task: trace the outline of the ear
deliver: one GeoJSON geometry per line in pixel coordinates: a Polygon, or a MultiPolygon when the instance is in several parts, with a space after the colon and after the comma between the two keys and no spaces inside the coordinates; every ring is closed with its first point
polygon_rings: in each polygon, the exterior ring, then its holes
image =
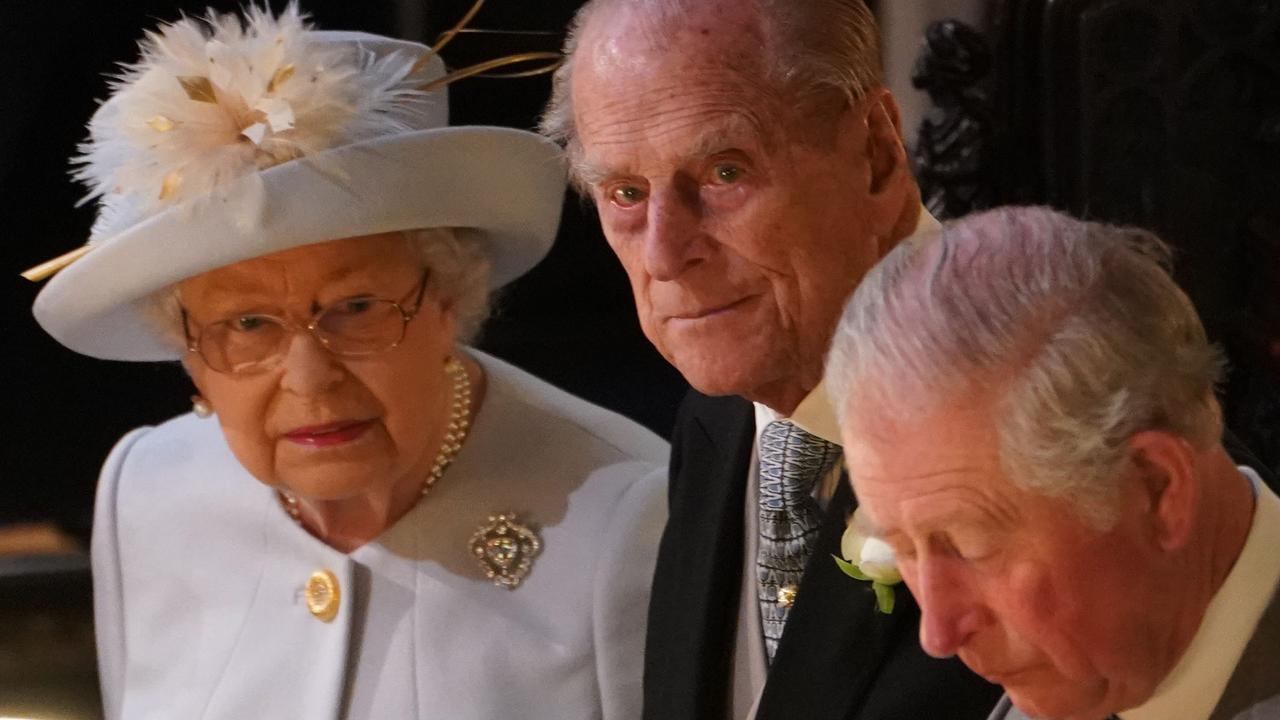
{"type": "Polygon", "coordinates": [[[902,139],[900,111],[893,95],[886,88],[881,87],[870,90],[862,102],[867,129],[865,149],[871,171],[870,193],[874,196],[890,192],[901,186],[903,180],[909,177],[908,159],[902,139]]]}
{"type": "Polygon", "coordinates": [[[195,353],[186,352],[182,357],[180,361],[183,368],[195,387],[197,392],[201,394],[205,394],[205,389],[203,386],[203,381],[208,370],[204,364],[195,353]]]}
{"type": "Polygon", "coordinates": [[[1166,551],[1180,550],[1189,542],[1197,516],[1200,491],[1200,478],[1196,468],[1196,451],[1186,439],[1165,431],[1152,430],[1135,434],[1129,441],[1130,455],[1136,472],[1137,490],[1146,500],[1147,520],[1151,538],[1156,545],[1166,551]]]}
{"type": "MultiPolygon", "coordinates": [[[[459,324],[457,307],[458,299],[457,295],[446,297],[442,296],[438,290],[428,290],[423,299],[419,312],[420,317],[413,321],[429,324],[437,330],[442,330],[450,339],[452,343],[458,339],[459,324]]],[[[482,328],[484,320],[487,316],[482,315],[482,328]]]]}
{"type": "Polygon", "coordinates": [[[853,140],[843,149],[857,157],[849,157],[847,162],[856,163],[861,175],[859,182],[865,181],[866,196],[862,199],[871,235],[877,240],[878,250],[883,258],[900,240],[914,232],[919,218],[919,193],[910,169],[900,130],[901,119],[896,101],[885,87],[872,88],[857,104],[848,107],[845,121],[857,126],[845,126],[846,137],[853,140]]]}
{"type": "Polygon", "coordinates": [[[458,299],[456,296],[444,297],[438,293],[428,292],[423,301],[421,310],[428,310],[434,315],[433,322],[456,324],[458,299]]]}

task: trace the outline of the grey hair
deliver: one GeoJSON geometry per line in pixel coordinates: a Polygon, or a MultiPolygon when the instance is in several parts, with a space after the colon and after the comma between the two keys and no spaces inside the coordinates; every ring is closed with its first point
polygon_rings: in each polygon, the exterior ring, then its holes
{"type": "MultiPolygon", "coordinates": [[[[430,270],[428,292],[453,312],[456,327],[455,340],[461,344],[473,340],[490,313],[489,279],[491,263],[478,238],[465,231],[448,228],[427,228],[402,231],[402,235],[414,245],[422,260],[423,267],[430,270]]],[[[140,301],[140,309],[145,319],[166,342],[185,353],[186,340],[182,322],[182,307],[177,284],[163,288],[140,301]]]]}
{"type": "Polygon", "coordinates": [[[1156,429],[1172,432],[1203,450],[1221,438],[1223,420],[1214,392],[1224,367],[1221,353],[1210,343],[1192,304],[1169,275],[1170,249],[1155,236],[1143,230],[1083,222],[1045,208],[1003,208],[949,223],[940,234],[903,243],[864,279],[846,307],[835,334],[825,373],[843,425],[851,412],[860,420],[903,420],[954,401],[977,396],[992,400],[1002,466],[1009,476],[1034,491],[1071,500],[1083,518],[1102,531],[1116,522],[1117,478],[1129,458],[1127,442],[1137,432],[1156,429]]]}
{"type": "MultiPolygon", "coordinates": [[[[882,84],[881,41],[875,18],[863,0],[748,0],[762,19],[766,40],[761,56],[766,59],[764,80],[793,99],[804,101],[834,91],[852,104],[862,99],[870,90],[882,84]]],[[[572,168],[581,153],[574,116],[572,96],[572,74],[584,29],[599,12],[621,8],[642,15],[651,36],[659,35],[655,30],[678,25],[693,6],[707,0],[588,0],[571,21],[563,51],[566,60],[553,76],[551,97],[539,125],[541,133],[565,146],[572,168]]]]}

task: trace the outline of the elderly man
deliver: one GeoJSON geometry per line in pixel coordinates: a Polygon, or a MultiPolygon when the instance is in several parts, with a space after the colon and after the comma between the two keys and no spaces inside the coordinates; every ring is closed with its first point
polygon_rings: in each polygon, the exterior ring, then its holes
{"type": "Polygon", "coordinates": [[[847,309],[834,339],[827,379],[840,400],[848,470],[861,504],[858,519],[895,549],[901,573],[921,607],[920,644],[935,657],[958,655],[972,670],[1004,686],[1007,696],[993,718],[1045,717],[1093,720],[1117,713],[1124,720],[1248,720],[1280,717],[1280,501],[1253,468],[1238,465],[1223,447],[1220,413],[1213,391],[1222,366],[1191,305],[1162,266],[1168,250],[1148,233],[1076,221],[1044,208],[998,210],[951,224],[938,239],[904,244],[867,277],[847,309]]]}
{"type": "Polygon", "coordinates": [[[660,550],[646,649],[645,715],[654,720],[768,718],[893,719],[986,717],[999,692],[954,661],[930,660],[915,642],[917,610],[908,598],[890,615],[878,614],[871,589],[846,583],[831,558],[854,500],[838,471],[838,430],[820,382],[826,348],[843,302],[869,268],[902,239],[936,223],[923,212],[900,138],[896,104],[879,79],[877,28],[862,0],[592,0],[577,16],[543,130],[566,143],[577,185],[595,202],[608,241],[628,273],[644,333],[694,388],[681,409],[674,438],[668,526],[660,550]]]}

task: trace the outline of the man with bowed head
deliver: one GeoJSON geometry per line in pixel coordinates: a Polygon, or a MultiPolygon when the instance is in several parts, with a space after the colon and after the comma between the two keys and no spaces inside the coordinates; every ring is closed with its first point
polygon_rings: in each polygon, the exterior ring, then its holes
{"type": "Polygon", "coordinates": [[[1043,208],[996,210],[951,224],[935,239],[904,244],[865,279],[842,317],[826,375],[839,404],[850,476],[868,526],[897,552],[899,570],[921,607],[920,644],[936,658],[957,655],[973,670],[1006,689],[992,720],[1034,717],[1094,720],[1116,714],[1124,720],[1257,720],[1280,717],[1280,502],[1246,451],[1224,450],[1221,412],[1213,391],[1223,366],[1192,306],[1165,270],[1169,250],[1148,232],[1076,221],[1043,208]]]}
{"type": "Polygon", "coordinates": [[[628,274],[643,331],[694,388],[682,406],[674,433],[669,516],[660,552],[646,645],[645,716],[657,720],[744,718],[984,718],[999,692],[954,661],[930,660],[916,644],[916,606],[904,596],[892,614],[878,613],[872,588],[844,577],[832,558],[854,503],[846,483],[840,482],[838,432],[821,381],[824,356],[842,304],[869,268],[905,237],[936,224],[923,210],[902,144],[896,103],[880,81],[878,30],[862,0],[591,0],[576,16],[542,130],[565,144],[576,184],[596,205],[605,234],[628,274]]]}

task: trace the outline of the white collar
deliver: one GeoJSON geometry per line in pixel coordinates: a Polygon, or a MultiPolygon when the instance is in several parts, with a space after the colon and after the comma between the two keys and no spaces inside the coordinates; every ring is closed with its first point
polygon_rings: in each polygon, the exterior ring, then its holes
{"type": "Polygon", "coordinates": [[[785,417],[763,404],[754,402],[757,434],[770,422],[786,419],[810,433],[837,445],[841,444],[841,436],[833,408],[828,396],[824,382],[820,382],[801,402],[789,417],[785,417]]]}
{"type": "Polygon", "coordinates": [[[1167,720],[1175,717],[1181,720],[1207,720],[1219,701],[1257,625],[1270,603],[1280,582],[1280,555],[1275,551],[1280,545],[1280,500],[1261,480],[1251,468],[1241,467],[1241,471],[1253,485],[1256,499],[1252,525],[1241,553],[1222,586],[1214,596],[1192,641],[1175,667],[1162,681],[1151,698],[1139,707],[1119,713],[1122,720],[1167,720]]]}

